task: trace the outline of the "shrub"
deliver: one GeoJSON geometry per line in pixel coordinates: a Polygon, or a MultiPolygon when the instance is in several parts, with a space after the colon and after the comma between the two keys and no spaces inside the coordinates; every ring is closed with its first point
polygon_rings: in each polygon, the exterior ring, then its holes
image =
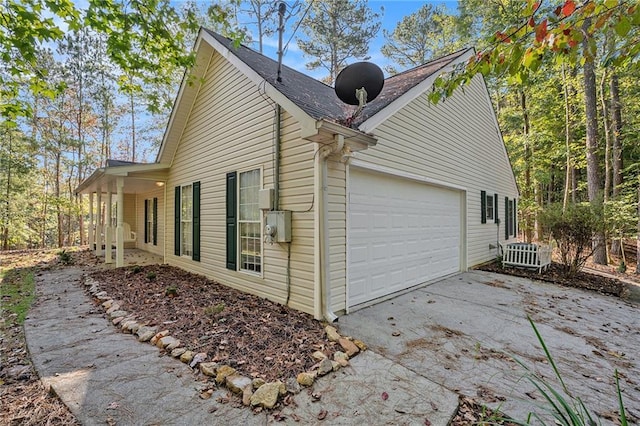
{"type": "Polygon", "coordinates": [[[73,263],[73,260],[71,254],[65,250],[63,250],[57,253],[59,261],[63,264],[65,265],[69,265],[73,263]]]}
{"type": "Polygon", "coordinates": [[[148,274],[147,272],[146,278],[150,281],[152,281],[156,279],[156,273],[154,272],[149,272],[148,274]]]}
{"type": "Polygon", "coordinates": [[[546,235],[554,239],[557,243],[561,258],[561,262],[565,267],[569,275],[573,275],[582,269],[586,261],[593,253],[595,249],[593,242],[597,233],[602,227],[602,213],[595,211],[587,204],[570,205],[564,212],[561,205],[554,205],[547,208],[540,214],[539,219],[546,235]]]}

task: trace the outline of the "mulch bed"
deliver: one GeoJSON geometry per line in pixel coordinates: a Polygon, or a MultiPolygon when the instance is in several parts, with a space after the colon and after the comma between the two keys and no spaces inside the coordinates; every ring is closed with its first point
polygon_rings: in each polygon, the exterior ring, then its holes
{"type": "Polygon", "coordinates": [[[552,263],[548,269],[540,273],[536,269],[532,269],[509,267],[503,267],[497,261],[477,267],[476,269],[532,279],[570,287],[586,289],[599,292],[605,294],[621,297],[625,288],[624,284],[617,280],[610,278],[588,273],[582,271],[577,273],[573,277],[568,277],[562,264],[552,263]]]}
{"type": "Polygon", "coordinates": [[[195,352],[206,352],[209,360],[229,365],[248,377],[262,378],[267,381],[284,380],[305,371],[310,371],[312,366],[318,362],[310,356],[314,351],[323,351],[331,360],[334,352],[342,349],[325,337],[323,324],[309,315],[276,303],[222,285],[205,277],[166,265],[152,265],[121,268],[97,272],[91,276],[100,282],[100,289],[106,291],[109,296],[121,302],[121,308],[136,315],[138,322],[168,330],[170,335],[180,340],[183,346],[195,352]]]}

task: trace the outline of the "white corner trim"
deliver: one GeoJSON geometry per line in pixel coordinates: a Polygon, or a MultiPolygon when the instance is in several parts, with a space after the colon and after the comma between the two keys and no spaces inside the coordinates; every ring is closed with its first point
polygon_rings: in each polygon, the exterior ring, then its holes
{"type": "Polygon", "coordinates": [[[366,133],[371,133],[381,124],[409,103],[431,89],[434,81],[442,74],[449,72],[458,64],[467,60],[474,55],[474,49],[468,49],[467,51],[447,65],[424,80],[406,92],[377,113],[362,123],[358,129],[366,133]]]}
{"type": "Polygon", "coordinates": [[[444,188],[467,192],[467,188],[449,183],[433,179],[417,174],[396,169],[367,162],[353,157],[349,162],[349,166],[390,175],[397,177],[404,178],[423,183],[444,188]]]}

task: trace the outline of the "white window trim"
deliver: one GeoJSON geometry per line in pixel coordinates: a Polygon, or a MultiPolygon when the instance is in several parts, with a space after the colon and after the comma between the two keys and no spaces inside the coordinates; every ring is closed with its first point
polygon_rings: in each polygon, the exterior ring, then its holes
{"type": "Polygon", "coordinates": [[[192,259],[193,249],[193,183],[189,183],[180,186],[180,257],[188,259],[192,259]],[[191,187],[191,217],[188,222],[191,227],[191,254],[184,254],[183,224],[183,220],[182,211],[183,210],[182,206],[184,194],[184,188],[191,187]]]}
{"type": "Polygon", "coordinates": [[[486,193],[485,198],[485,215],[487,223],[495,221],[495,198],[493,192],[492,194],[486,193]],[[491,202],[489,202],[489,199],[491,199],[491,202]],[[491,211],[491,215],[489,214],[491,211]]]}
{"type": "Polygon", "coordinates": [[[147,231],[148,239],[149,240],[144,243],[148,244],[153,245],[153,224],[154,220],[153,213],[153,198],[149,199],[145,199],[145,207],[147,210],[147,220],[144,225],[147,231]]]}
{"type": "Polygon", "coordinates": [[[236,197],[237,201],[236,206],[236,213],[237,217],[236,221],[237,227],[236,237],[237,245],[237,255],[236,262],[237,266],[236,271],[252,276],[263,278],[265,265],[264,258],[264,216],[261,210],[259,214],[260,238],[260,272],[250,271],[252,270],[242,269],[242,260],[241,227],[241,223],[244,223],[240,219],[240,177],[242,173],[259,170],[259,189],[264,189],[264,167],[260,165],[236,170],[237,176],[236,197]]]}

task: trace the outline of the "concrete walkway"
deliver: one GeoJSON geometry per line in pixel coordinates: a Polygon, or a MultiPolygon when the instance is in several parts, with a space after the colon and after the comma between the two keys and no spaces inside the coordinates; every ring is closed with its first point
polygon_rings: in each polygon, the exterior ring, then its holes
{"type": "Polygon", "coordinates": [[[527,318],[531,317],[542,335],[570,391],[576,396],[581,397],[591,412],[599,416],[602,424],[610,424],[618,409],[613,370],[618,370],[626,408],[635,419],[640,419],[640,306],[612,296],[515,277],[479,271],[471,271],[448,278],[395,298],[352,313],[339,319],[341,333],[356,335],[368,344],[371,349],[421,375],[454,391],[477,398],[491,407],[497,407],[517,420],[525,421],[529,412],[534,411],[549,419],[542,396],[525,377],[525,370],[512,359],[518,358],[533,370],[542,374],[557,390],[561,389],[527,318]]]}
{"type": "MultiPolygon", "coordinates": [[[[249,409],[232,403],[220,403],[218,397],[228,394],[223,388],[206,401],[199,398],[200,390],[205,387],[186,365],[170,357],[160,356],[157,348],[137,341],[133,336],[121,333],[107,321],[102,310],[94,306],[81,284],[82,270],[74,268],[46,271],[37,277],[37,299],[25,324],[25,334],[34,365],[45,384],[50,386],[84,425],[180,425],[225,424],[260,425],[274,423],[273,417],[264,412],[256,415],[249,409]]],[[[317,381],[312,390],[322,395],[320,401],[313,402],[306,389],[294,397],[295,402],[282,410],[286,424],[313,424],[320,423],[349,425],[359,423],[405,425],[423,425],[427,419],[434,425],[446,425],[457,409],[457,395],[400,365],[371,351],[367,351],[353,359],[350,367],[328,375],[317,381]],[[318,415],[323,409],[329,413],[324,421],[318,421],[318,415]],[[382,392],[388,393],[388,399],[382,399],[382,392]]]]}

